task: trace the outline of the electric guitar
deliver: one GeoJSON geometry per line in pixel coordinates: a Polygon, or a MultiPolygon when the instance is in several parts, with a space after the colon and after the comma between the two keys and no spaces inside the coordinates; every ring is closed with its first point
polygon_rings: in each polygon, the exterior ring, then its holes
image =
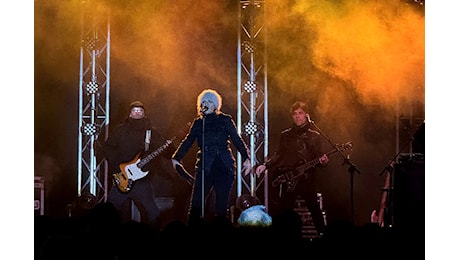
{"type": "MultiPolygon", "coordinates": [[[[294,167],[282,167],[276,170],[276,176],[272,182],[272,187],[285,188],[286,192],[292,192],[295,188],[297,184],[301,177],[305,176],[307,174],[305,171],[316,166],[316,165],[320,164],[319,157],[310,161],[303,163],[298,166],[294,167]],[[285,187],[282,186],[285,185],[285,187]]],[[[336,145],[336,148],[326,153],[327,157],[339,151],[348,151],[352,149],[352,142],[348,142],[340,145],[336,145]]]]}
{"type": "Polygon", "coordinates": [[[390,178],[395,165],[395,161],[391,161],[389,165],[387,165],[386,170],[386,174],[384,186],[382,189],[382,193],[381,197],[379,210],[378,212],[374,209],[371,213],[371,223],[378,223],[379,227],[384,227],[389,225],[392,223],[385,223],[387,222],[391,222],[391,219],[387,219],[390,217],[388,213],[390,205],[389,204],[388,198],[391,188],[390,178]]]}
{"type": "Polygon", "coordinates": [[[134,159],[130,161],[125,163],[121,163],[119,166],[121,172],[112,175],[114,183],[118,188],[122,192],[126,193],[130,191],[135,181],[144,177],[150,172],[148,171],[143,171],[142,168],[149,162],[155,158],[171,144],[176,137],[168,140],[161,146],[145,157],[140,160],[141,153],[137,154],[134,159]]]}

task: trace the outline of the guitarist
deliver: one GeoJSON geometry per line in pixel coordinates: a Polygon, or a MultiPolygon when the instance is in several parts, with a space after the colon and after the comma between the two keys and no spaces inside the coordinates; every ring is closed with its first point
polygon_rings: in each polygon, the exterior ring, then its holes
{"type": "MultiPolygon", "coordinates": [[[[145,115],[144,104],[139,101],[133,101],[129,107],[129,115],[124,122],[117,126],[106,141],[104,145],[104,153],[108,163],[108,168],[110,176],[120,172],[120,164],[128,162],[140,154],[147,154],[163,144],[166,141],[155,128],[152,127],[150,118],[145,115]]],[[[160,210],[155,202],[155,197],[154,186],[148,175],[143,178],[136,180],[133,184],[129,192],[121,192],[114,183],[108,193],[108,202],[113,204],[119,212],[121,220],[124,224],[132,219],[130,206],[132,200],[140,212],[141,222],[146,223],[156,229],[160,228],[160,210]]],[[[152,160],[141,169],[145,171],[153,170],[155,160],[152,160]]],[[[169,159],[174,149],[167,149],[161,155],[169,159]]]]}
{"type": "Polygon", "coordinates": [[[290,107],[290,114],[293,122],[291,127],[281,132],[278,149],[263,165],[259,165],[256,169],[256,173],[259,175],[267,169],[270,170],[269,179],[271,189],[269,195],[269,212],[273,217],[294,210],[297,206],[295,201],[299,198],[304,199],[307,207],[311,213],[313,222],[319,234],[324,233],[325,224],[320,206],[317,201],[315,183],[315,172],[318,167],[326,166],[329,160],[328,156],[322,152],[322,145],[319,132],[313,130],[309,128],[310,124],[307,104],[303,102],[297,101],[290,107]],[[318,164],[306,170],[305,174],[301,175],[292,191],[286,190],[287,182],[276,187],[272,187],[272,182],[283,169],[293,169],[303,162],[312,161],[318,159],[318,164]]]}

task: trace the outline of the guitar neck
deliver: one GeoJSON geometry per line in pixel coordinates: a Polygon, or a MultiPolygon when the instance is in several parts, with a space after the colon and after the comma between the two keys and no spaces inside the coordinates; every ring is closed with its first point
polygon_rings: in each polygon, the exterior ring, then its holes
{"type": "MultiPolygon", "coordinates": [[[[307,162],[296,168],[298,172],[304,172],[304,171],[313,167],[320,163],[320,158],[317,158],[307,162]]],[[[339,151],[337,148],[326,153],[327,156],[334,154],[339,151]]]]}
{"type": "Polygon", "coordinates": [[[171,139],[166,141],[166,143],[161,146],[151,153],[142,159],[137,165],[140,168],[144,167],[145,165],[153,159],[155,158],[170,145],[175,138],[175,137],[171,139]]]}
{"type": "Polygon", "coordinates": [[[297,168],[297,172],[303,173],[304,171],[313,167],[317,164],[320,163],[319,158],[316,158],[316,159],[309,161],[302,165],[298,167],[297,168]]]}
{"type": "MultiPolygon", "coordinates": [[[[294,190],[297,183],[299,179],[306,174],[306,170],[314,167],[318,164],[320,164],[320,157],[315,159],[304,163],[294,168],[294,169],[290,168],[281,170],[281,174],[278,175],[272,183],[272,187],[281,187],[280,184],[287,183],[286,190],[288,193],[294,190]]],[[[351,150],[352,146],[351,141],[342,145],[337,145],[335,149],[330,151],[326,153],[327,157],[337,152],[344,150],[351,150]]]]}
{"type": "MultiPolygon", "coordinates": [[[[306,170],[311,168],[320,163],[319,158],[317,158],[310,161],[309,161],[297,168],[300,171],[298,172],[302,172],[306,170]]],[[[337,150],[333,150],[328,152],[325,154],[328,156],[337,152],[337,150]]]]}

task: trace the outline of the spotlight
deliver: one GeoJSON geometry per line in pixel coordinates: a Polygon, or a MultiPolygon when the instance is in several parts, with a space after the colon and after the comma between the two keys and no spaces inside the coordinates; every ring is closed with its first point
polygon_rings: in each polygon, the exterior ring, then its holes
{"type": "Polygon", "coordinates": [[[244,87],[245,91],[249,93],[253,93],[256,89],[256,83],[253,81],[249,81],[249,80],[245,82],[244,87]]]}
{"type": "Polygon", "coordinates": [[[97,203],[97,199],[93,194],[86,192],[84,192],[78,199],[78,205],[82,207],[84,209],[92,209],[97,203]]]}
{"type": "Polygon", "coordinates": [[[252,122],[249,122],[244,125],[245,133],[249,135],[251,135],[257,132],[257,126],[256,124],[252,122]]]}
{"type": "Polygon", "coordinates": [[[81,132],[82,130],[83,134],[88,136],[95,135],[98,131],[99,130],[97,125],[93,124],[84,124],[82,127],[81,132]]]}
{"type": "Polygon", "coordinates": [[[86,90],[88,94],[94,94],[98,92],[99,90],[98,84],[94,81],[89,82],[86,86],[86,90]]]}
{"type": "Polygon", "coordinates": [[[88,36],[85,41],[86,47],[89,50],[93,50],[95,48],[97,39],[93,38],[95,37],[88,36]]]}
{"type": "Polygon", "coordinates": [[[246,41],[245,40],[242,44],[243,49],[247,52],[249,53],[253,53],[254,52],[254,48],[250,42],[246,41]]]}
{"type": "Polygon", "coordinates": [[[240,226],[247,227],[267,227],[272,225],[272,218],[266,211],[266,210],[265,206],[261,205],[256,205],[243,210],[238,219],[238,223],[240,226]]]}

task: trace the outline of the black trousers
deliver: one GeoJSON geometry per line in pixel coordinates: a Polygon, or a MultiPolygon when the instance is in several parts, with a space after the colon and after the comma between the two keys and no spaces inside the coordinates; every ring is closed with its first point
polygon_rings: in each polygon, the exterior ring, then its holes
{"type": "Polygon", "coordinates": [[[305,200],[305,205],[311,213],[312,220],[318,233],[324,233],[325,229],[325,224],[323,216],[322,211],[318,202],[317,197],[317,192],[313,178],[302,181],[298,183],[293,191],[289,192],[282,190],[281,191],[277,188],[271,188],[269,191],[269,214],[274,217],[295,209],[299,207],[297,200],[305,200]]]}
{"type": "Polygon", "coordinates": [[[129,222],[132,218],[132,214],[131,203],[133,202],[140,212],[141,222],[146,223],[155,228],[160,228],[160,210],[155,201],[155,196],[153,184],[149,178],[146,177],[135,181],[131,190],[127,193],[121,192],[114,184],[109,192],[108,197],[108,202],[112,203],[119,212],[122,222],[129,222]]]}
{"type": "Polygon", "coordinates": [[[228,169],[220,159],[215,159],[211,168],[211,172],[204,174],[204,190],[202,190],[203,183],[202,172],[196,172],[196,179],[193,188],[189,214],[189,223],[191,219],[195,219],[195,220],[201,216],[202,206],[202,191],[205,199],[207,198],[213,188],[215,195],[215,204],[208,208],[214,212],[213,216],[225,217],[227,213],[229,194],[235,179],[235,175],[233,169],[228,169]]]}

